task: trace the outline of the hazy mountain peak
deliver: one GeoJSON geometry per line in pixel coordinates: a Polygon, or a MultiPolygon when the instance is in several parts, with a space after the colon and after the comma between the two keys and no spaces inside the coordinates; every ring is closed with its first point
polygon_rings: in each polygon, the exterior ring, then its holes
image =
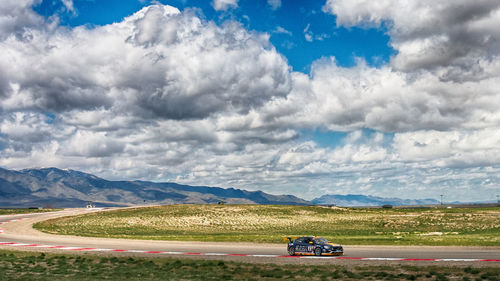
{"type": "Polygon", "coordinates": [[[324,195],[318,198],[313,199],[311,202],[315,204],[322,205],[352,206],[372,206],[391,205],[395,206],[408,205],[425,205],[438,204],[440,201],[433,199],[411,199],[391,198],[387,198],[375,196],[354,194],[342,195],[332,195],[324,195]]]}

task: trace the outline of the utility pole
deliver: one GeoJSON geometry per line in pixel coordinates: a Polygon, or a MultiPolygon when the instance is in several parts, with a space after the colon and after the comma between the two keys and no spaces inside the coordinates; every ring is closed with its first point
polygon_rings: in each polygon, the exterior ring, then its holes
{"type": "Polygon", "coordinates": [[[441,203],[440,201],[441,205],[443,205],[443,196],[445,195],[440,195],[441,201],[440,199],[441,203]]]}
{"type": "Polygon", "coordinates": [[[500,195],[497,194],[496,196],[497,198],[497,203],[500,203],[500,195]]]}

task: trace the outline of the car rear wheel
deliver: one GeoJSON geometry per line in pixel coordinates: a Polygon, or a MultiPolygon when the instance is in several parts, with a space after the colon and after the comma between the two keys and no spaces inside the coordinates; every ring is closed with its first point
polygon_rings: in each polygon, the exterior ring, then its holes
{"type": "Polygon", "coordinates": [[[295,255],[295,251],[294,247],[289,247],[288,249],[288,253],[290,256],[294,256],[295,255]]]}
{"type": "Polygon", "coordinates": [[[318,248],[315,248],[314,253],[316,256],[320,256],[322,253],[322,251],[320,247],[316,247],[318,248]]]}

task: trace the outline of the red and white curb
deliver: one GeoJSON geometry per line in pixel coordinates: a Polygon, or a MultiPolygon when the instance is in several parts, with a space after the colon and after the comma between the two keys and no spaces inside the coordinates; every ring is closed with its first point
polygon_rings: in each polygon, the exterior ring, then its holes
{"type": "Polygon", "coordinates": [[[24,219],[22,218],[17,218],[19,219],[14,219],[2,222],[0,222],[0,224],[2,224],[18,221],[24,219]]]}
{"type": "MultiPolygon", "coordinates": [[[[186,252],[162,251],[141,250],[121,249],[96,248],[77,246],[61,246],[26,243],[4,242],[0,242],[0,246],[26,247],[35,248],[55,249],[72,251],[95,252],[115,252],[138,253],[153,254],[176,255],[187,255],[210,256],[231,256],[252,257],[275,258],[291,258],[314,259],[327,259],[350,260],[373,261],[424,261],[447,262],[500,262],[500,259],[433,259],[411,258],[369,258],[357,257],[335,256],[299,256],[255,254],[240,254],[218,253],[208,253],[186,252]]],[[[23,218],[0,222],[2,224],[21,220],[23,218]]],[[[0,229],[0,234],[2,234],[4,230],[0,229]]]]}
{"type": "MultiPolygon", "coordinates": [[[[0,225],[3,224],[7,223],[12,222],[18,221],[23,219],[24,218],[20,218],[18,219],[14,219],[2,222],[0,222],[0,225]]],[[[2,229],[0,229],[0,234],[3,234],[4,232],[4,230],[2,229]]]]}

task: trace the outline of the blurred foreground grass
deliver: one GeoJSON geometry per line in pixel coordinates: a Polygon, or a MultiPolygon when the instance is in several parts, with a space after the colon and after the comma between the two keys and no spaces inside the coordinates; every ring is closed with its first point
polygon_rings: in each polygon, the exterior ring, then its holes
{"type": "Polygon", "coordinates": [[[4,251],[0,250],[0,280],[48,280],[52,281],[61,280],[206,280],[313,280],[488,280],[492,281],[499,280],[500,268],[494,267],[470,268],[435,266],[410,266],[397,264],[392,266],[356,266],[322,265],[295,265],[255,264],[210,260],[201,260],[162,258],[134,258],[106,256],[102,257],[84,255],[63,255],[23,252],[4,251]]]}
{"type": "Polygon", "coordinates": [[[500,208],[415,209],[335,208],[312,206],[248,205],[168,205],[164,206],[119,210],[54,219],[36,224],[35,228],[50,233],[86,236],[162,240],[217,241],[260,242],[279,243],[284,235],[309,235],[322,236],[335,242],[348,245],[451,245],[474,246],[500,246],[500,208]]]}
{"type": "Polygon", "coordinates": [[[404,265],[382,266],[356,266],[322,265],[297,265],[255,264],[231,262],[219,260],[202,260],[159,258],[134,258],[106,256],[78,255],[67,254],[63,255],[23,252],[4,251],[0,250],[0,280],[48,280],[52,281],[61,280],[278,280],[282,279],[291,280],[421,280],[487,280],[491,281],[500,280],[500,267],[486,267],[482,268],[439,266],[408,266],[404,265]]]}

